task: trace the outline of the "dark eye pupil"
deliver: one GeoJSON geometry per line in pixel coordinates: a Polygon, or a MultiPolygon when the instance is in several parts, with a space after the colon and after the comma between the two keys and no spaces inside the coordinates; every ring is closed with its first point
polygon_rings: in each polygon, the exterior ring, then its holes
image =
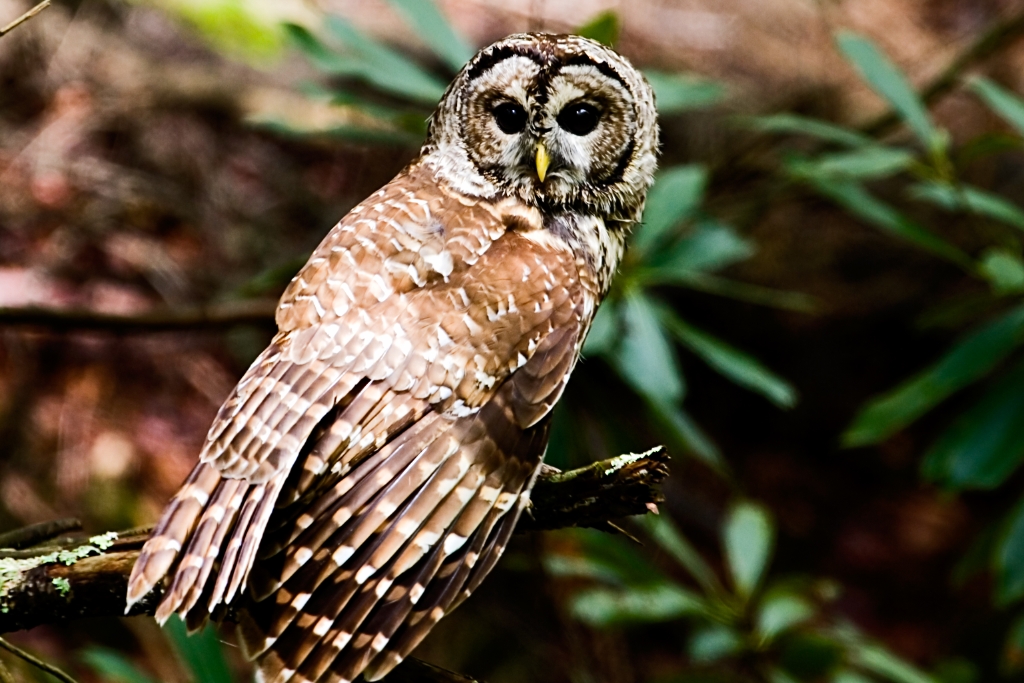
{"type": "Polygon", "coordinates": [[[520,104],[509,102],[505,102],[494,107],[493,114],[496,122],[499,128],[506,134],[513,134],[521,132],[525,127],[527,120],[527,115],[525,110],[520,104]]]}
{"type": "Polygon", "coordinates": [[[595,129],[600,117],[600,112],[594,105],[584,103],[571,104],[561,111],[556,120],[560,127],[572,134],[580,136],[588,134],[595,129]]]}

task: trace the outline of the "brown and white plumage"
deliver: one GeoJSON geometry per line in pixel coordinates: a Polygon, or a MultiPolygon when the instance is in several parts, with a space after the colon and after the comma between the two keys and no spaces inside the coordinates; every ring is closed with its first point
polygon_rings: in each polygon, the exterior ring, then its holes
{"type": "Polygon", "coordinates": [[[589,40],[573,37],[523,33],[483,49],[460,73],[439,104],[421,157],[334,227],[285,291],[277,312],[278,334],[246,373],[217,415],[195,470],[165,510],[133,571],[128,590],[129,606],[167,578],[157,619],[180,613],[195,627],[231,604],[241,616],[240,637],[267,681],[351,681],[361,673],[370,681],[384,675],[415,647],[438,619],[466,598],[496,563],[525,504],[546,446],[548,417],[575,365],[584,337],[623,252],[626,231],[638,218],[653,174],[658,139],[652,93],[642,77],[620,55],[589,40]]]}

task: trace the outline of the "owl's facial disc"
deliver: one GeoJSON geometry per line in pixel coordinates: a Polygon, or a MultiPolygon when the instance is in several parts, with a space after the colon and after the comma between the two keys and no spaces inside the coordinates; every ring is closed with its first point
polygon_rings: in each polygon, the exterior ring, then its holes
{"type": "Polygon", "coordinates": [[[636,129],[633,98],[613,72],[602,72],[598,65],[587,62],[566,65],[558,61],[539,63],[531,56],[513,55],[493,65],[476,79],[470,94],[463,124],[471,157],[482,174],[497,185],[514,193],[556,203],[569,197],[579,188],[596,187],[608,181],[622,162],[636,129]]]}
{"type": "Polygon", "coordinates": [[[462,190],[482,195],[501,194],[518,197],[530,204],[554,210],[576,208],[585,204],[604,213],[629,216],[640,206],[654,170],[657,136],[652,93],[641,75],[618,54],[596,43],[576,36],[516,35],[482,50],[465,68],[448,91],[437,112],[425,152],[446,162],[436,168],[451,181],[460,157],[467,162],[456,181],[462,190]]]}
{"type": "Polygon", "coordinates": [[[543,118],[541,139],[551,158],[550,170],[541,192],[555,197],[566,196],[576,187],[599,187],[608,183],[624,163],[628,162],[631,142],[636,132],[633,97],[620,81],[591,64],[564,66],[552,79],[548,88],[549,96],[540,113],[543,118]]]}

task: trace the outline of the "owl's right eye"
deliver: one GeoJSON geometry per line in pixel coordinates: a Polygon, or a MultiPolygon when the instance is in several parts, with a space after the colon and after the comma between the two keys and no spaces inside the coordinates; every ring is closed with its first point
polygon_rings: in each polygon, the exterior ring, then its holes
{"type": "Polygon", "coordinates": [[[493,111],[493,115],[498,126],[505,134],[515,134],[523,131],[527,122],[527,114],[525,108],[518,103],[510,102],[503,102],[495,107],[493,111]]]}

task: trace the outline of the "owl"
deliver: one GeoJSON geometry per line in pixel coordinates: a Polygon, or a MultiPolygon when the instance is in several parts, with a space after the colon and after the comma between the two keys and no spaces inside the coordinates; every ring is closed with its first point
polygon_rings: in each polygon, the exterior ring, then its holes
{"type": "Polygon", "coordinates": [[[493,569],[525,507],[547,445],[550,416],[578,359],[585,336],[623,254],[627,233],[639,219],[656,165],[659,133],[652,90],[641,74],[615,51],[579,36],[519,33],[482,49],[458,74],[437,106],[421,153],[397,177],[357,206],[333,228],[285,290],[276,313],[277,333],[221,407],[194,470],[166,508],[135,564],[126,596],[129,607],[167,579],[155,617],[161,622],[177,612],[194,628],[232,608],[246,654],[257,661],[264,682],[378,680],[410,653],[439,619],[463,601],[493,569]]]}

